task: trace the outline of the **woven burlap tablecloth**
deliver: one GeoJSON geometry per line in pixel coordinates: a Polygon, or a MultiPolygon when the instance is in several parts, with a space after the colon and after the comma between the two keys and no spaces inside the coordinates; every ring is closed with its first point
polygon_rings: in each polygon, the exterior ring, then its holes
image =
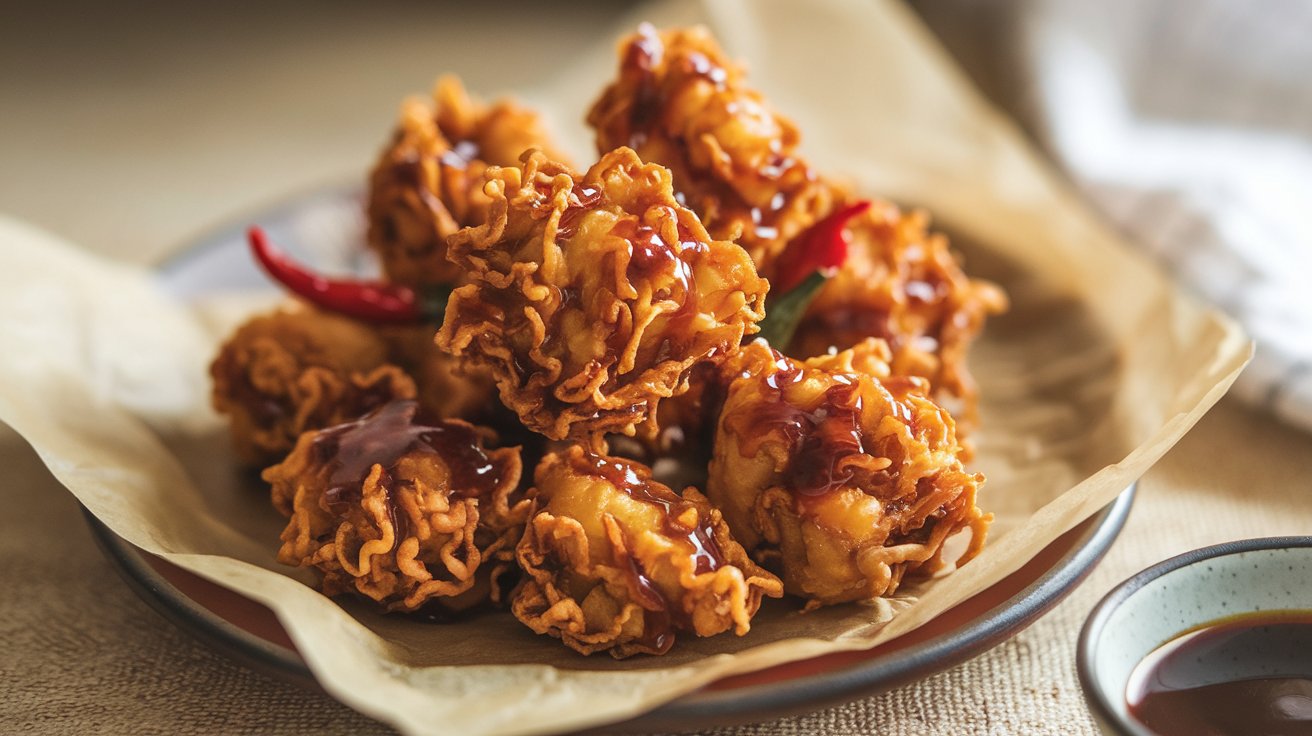
{"type": "MultiPolygon", "coordinates": [[[[153,261],[207,225],[286,192],[364,169],[402,93],[427,87],[435,70],[459,67],[474,88],[495,89],[540,80],[552,70],[488,54],[472,32],[483,21],[474,10],[437,7],[318,5],[300,8],[283,4],[234,17],[194,7],[161,10],[152,18],[127,17],[117,6],[31,10],[0,28],[0,65],[17,73],[0,76],[1,208],[101,252],[135,262],[153,261]]],[[[251,672],[204,647],[151,611],[125,586],[95,547],[78,507],[19,437],[0,429],[0,467],[5,472],[0,517],[0,733],[266,734],[387,733],[388,729],[319,694],[251,672]]],[[[1070,597],[1024,632],[963,665],[899,690],[807,715],[710,733],[809,734],[1094,734],[1075,678],[1074,649],[1079,627],[1098,598],[1119,581],[1154,562],[1198,546],[1241,538],[1312,532],[1312,437],[1225,399],[1143,479],[1130,521],[1100,567],[1070,597]]],[[[569,18],[537,5],[503,5],[506,39],[549,38],[554,49],[585,42],[627,8],[601,4],[580,6],[569,18]]]]}

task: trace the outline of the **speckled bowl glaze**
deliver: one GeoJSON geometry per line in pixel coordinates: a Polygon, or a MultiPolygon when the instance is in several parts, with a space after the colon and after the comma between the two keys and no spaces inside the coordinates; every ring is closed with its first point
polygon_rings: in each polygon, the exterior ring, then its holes
{"type": "Polygon", "coordinates": [[[1312,610],[1312,536],[1243,540],[1191,551],[1144,570],[1116,587],[1096,606],[1082,630],[1077,653],[1078,674],[1089,708],[1105,735],[1153,736],[1153,732],[1129,716],[1126,701],[1126,688],[1134,667],[1156,648],[1181,633],[1199,625],[1238,614],[1269,610],[1312,610]]]}

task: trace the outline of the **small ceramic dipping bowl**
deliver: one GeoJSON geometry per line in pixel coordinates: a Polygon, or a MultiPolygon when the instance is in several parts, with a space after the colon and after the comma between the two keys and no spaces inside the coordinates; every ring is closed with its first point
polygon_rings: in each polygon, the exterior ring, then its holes
{"type": "Polygon", "coordinates": [[[1093,716],[1106,735],[1155,736],[1155,732],[1131,716],[1127,696],[1132,676],[1140,677],[1142,662],[1166,643],[1211,622],[1240,620],[1257,611],[1312,612],[1312,537],[1281,537],[1238,541],[1195,550],[1167,560],[1136,574],[1111,591],[1094,609],[1081,632],[1077,653],[1077,667],[1081,685],[1093,716]]]}

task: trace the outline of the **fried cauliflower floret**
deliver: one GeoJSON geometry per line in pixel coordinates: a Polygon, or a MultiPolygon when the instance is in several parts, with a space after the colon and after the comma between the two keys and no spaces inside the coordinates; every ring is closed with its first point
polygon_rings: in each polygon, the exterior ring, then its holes
{"type": "Polygon", "coordinates": [[[705,28],[657,31],[647,24],[620,44],[620,74],[593,105],[587,121],[594,128],[599,152],[629,145],[644,159],[669,167],[682,200],[698,214],[714,237],[735,240],[750,253],[762,275],[773,279],[772,263],[787,243],[831,209],[833,192],[795,152],[801,137],[794,123],[769,108],[761,94],[747,85],[745,69],[728,59],[705,28]]]}
{"type": "Polygon", "coordinates": [[[522,168],[489,168],[486,192],[494,204],[488,224],[456,233],[449,241],[452,256],[463,265],[471,282],[453,291],[437,340],[439,347],[474,364],[487,366],[495,377],[504,404],[516,412],[525,426],[550,438],[598,441],[605,432],[633,435],[638,424],[652,418],[660,400],[686,390],[688,372],[697,363],[730,355],[760,319],[768,283],[757,276],[749,256],[734,243],[712,239],[692,212],[675,201],[668,169],[641,162],[629,148],[608,153],[582,177],[538,152],[525,156],[522,168]]]}
{"type": "Polygon", "coordinates": [[[763,596],[782,596],[780,580],[754,564],[730,534],[720,515],[695,488],[687,488],[681,496],[652,478],[648,468],[632,461],[593,454],[576,445],[546,456],[535,472],[535,510],[516,552],[526,578],[513,596],[512,612],[538,634],[550,634],[584,655],[606,650],[618,659],[638,653],[661,654],[669,649],[680,631],[708,637],[732,629],[740,636],[747,632],[763,596]]]}
{"type": "MultiPolygon", "coordinates": [[[[630,144],[645,159],[671,168],[676,189],[716,237],[734,238],[751,253],[760,274],[776,282],[800,276],[778,272],[779,256],[794,239],[823,218],[857,200],[845,187],[818,175],[798,153],[799,133],[792,123],[772,111],[758,92],[747,86],[743,69],[728,60],[704,28],[659,31],[646,26],[621,44],[619,77],[594,105],[589,116],[600,150],[630,144]]],[[[850,347],[868,337],[883,338],[893,347],[893,374],[925,377],[933,384],[936,398],[958,400],[963,427],[974,424],[976,392],[964,358],[987,315],[1005,310],[1006,298],[996,285],[966,277],[942,235],[929,233],[923,213],[904,214],[888,202],[875,202],[870,212],[849,223],[854,243],[846,264],[813,304],[792,346],[775,346],[801,358],[850,347]]]]}
{"type": "Polygon", "coordinates": [[[995,284],[967,277],[942,235],[928,231],[928,216],[922,212],[904,213],[891,203],[876,202],[869,212],[850,222],[851,245],[846,263],[815,297],[787,349],[788,354],[804,358],[851,347],[872,336],[886,341],[892,350],[891,373],[898,376],[919,376],[929,381],[937,401],[955,400],[959,432],[975,423],[977,390],[967,366],[967,352],[989,316],[1006,310],[1007,296],[995,284]]]}
{"type": "Polygon", "coordinates": [[[277,559],[284,564],[318,569],[325,595],[352,593],[371,599],[390,611],[462,610],[500,596],[499,576],[513,568],[513,552],[529,510],[529,500],[513,496],[521,471],[518,448],[489,449],[484,445],[490,433],[457,419],[425,425],[416,421],[418,406],[414,401],[394,401],[358,420],[304,435],[284,461],[263,471],[275,507],[289,518],[277,559]]]}
{"type": "Polygon", "coordinates": [[[708,497],[723,513],[733,533],[758,562],[779,573],[789,593],[807,598],[814,607],[893,594],[906,575],[928,575],[943,568],[942,543],[959,530],[970,529],[971,543],[956,564],[970,560],[982,546],[989,518],[975,506],[975,495],[984,477],[963,470],[951,416],[927,398],[923,379],[888,376],[886,345],[872,339],[850,350],[797,363],[758,341],[746,347],[725,367],[732,375],[718,429],[708,483],[708,497]]]}
{"type": "Polygon", "coordinates": [[[292,448],[301,433],[353,419],[390,400],[415,397],[415,384],[401,369],[388,363],[388,345],[373,331],[350,319],[299,307],[290,307],[246,321],[225,343],[210,367],[213,383],[211,399],[215,409],[228,417],[235,448],[243,463],[262,466],[282,458],[292,448]]]}
{"type": "Polygon", "coordinates": [[[371,173],[367,208],[369,245],[380,255],[384,271],[390,280],[414,286],[456,283],[460,278],[459,268],[446,258],[446,238],[463,227],[485,222],[489,201],[482,191],[484,169],[490,165],[511,167],[528,148],[550,149],[549,137],[538,114],[506,100],[488,106],[470,99],[457,77],[441,77],[434,90],[432,103],[416,97],[405,100],[394,135],[371,173]]]}

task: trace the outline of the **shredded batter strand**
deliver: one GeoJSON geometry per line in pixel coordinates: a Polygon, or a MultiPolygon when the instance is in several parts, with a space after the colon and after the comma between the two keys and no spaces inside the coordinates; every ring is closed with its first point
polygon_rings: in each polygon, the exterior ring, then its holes
{"type": "Polygon", "coordinates": [[[440,347],[476,365],[487,366],[497,381],[503,402],[518,414],[525,426],[552,439],[576,439],[597,444],[604,433],[634,434],[639,423],[651,420],[661,399],[686,391],[688,371],[697,363],[731,354],[760,318],[768,284],[757,276],[748,255],[734,243],[712,240],[693,213],[675,201],[668,170],[641,162],[631,150],[621,149],[606,155],[582,177],[538,152],[526,156],[521,168],[490,168],[486,191],[493,204],[488,224],[459,232],[449,240],[453,258],[463,265],[472,282],[453,292],[437,340],[440,347]]]}
{"type": "Polygon", "coordinates": [[[216,410],[229,418],[231,434],[238,454],[246,464],[262,466],[284,457],[302,433],[352,419],[390,400],[415,397],[415,384],[401,369],[388,363],[388,345],[375,331],[350,319],[294,306],[248,320],[228,339],[211,365],[212,402],[216,410]]]}
{"type": "Polygon", "coordinates": [[[446,258],[446,239],[462,227],[485,223],[490,202],[482,191],[485,168],[492,166],[514,166],[525,149],[550,149],[550,139],[538,114],[505,99],[489,106],[471,99],[457,78],[449,75],[438,80],[431,103],[418,97],[405,100],[394,135],[371,173],[367,211],[369,245],[379,254],[386,274],[393,281],[414,286],[455,283],[461,280],[460,268],[446,258]]]}
{"type": "Polygon", "coordinates": [[[315,568],[321,575],[324,594],[354,593],[377,602],[392,611],[461,610],[502,597],[497,578],[513,567],[513,547],[521,536],[530,501],[515,494],[521,471],[518,448],[485,448],[490,433],[456,419],[426,425],[417,421],[418,404],[400,400],[384,406],[361,419],[303,435],[288,458],[264,471],[263,478],[270,483],[274,506],[289,518],[277,559],[284,564],[315,568]]]}

